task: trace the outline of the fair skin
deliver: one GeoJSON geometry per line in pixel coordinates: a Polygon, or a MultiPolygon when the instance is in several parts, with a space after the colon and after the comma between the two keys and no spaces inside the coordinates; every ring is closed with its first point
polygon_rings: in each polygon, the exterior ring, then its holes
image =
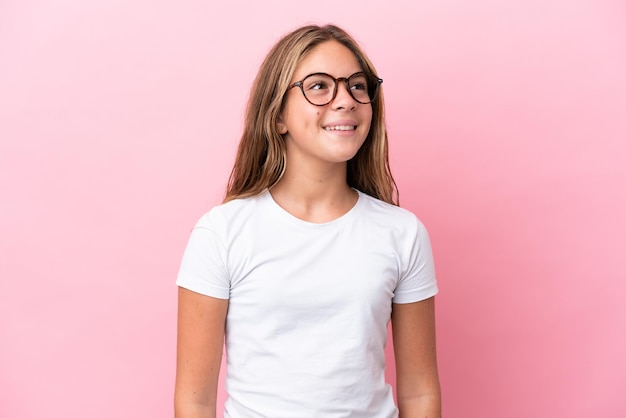
{"type": "Polygon", "coordinates": [[[434,297],[422,301],[413,303],[392,305],[392,327],[396,368],[396,387],[398,406],[400,413],[400,418],[408,418],[441,417],[441,394],[437,368],[435,336],[435,320],[434,297]]]}
{"type": "MultiPolygon", "coordinates": [[[[350,95],[342,81],[334,100],[326,106],[318,107],[307,102],[299,88],[293,88],[288,91],[285,106],[276,125],[285,140],[288,163],[282,178],[270,191],[275,202],[298,218],[315,223],[327,222],[342,216],[355,205],[358,196],[348,185],[346,179],[347,161],[355,155],[365,140],[369,131],[372,115],[371,105],[358,103],[350,95]],[[328,128],[336,125],[353,126],[351,130],[338,131],[328,128]]],[[[179,294],[178,343],[175,407],[177,418],[215,418],[216,396],[228,301],[201,295],[181,288],[179,294]]],[[[436,361],[434,314],[434,300],[431,298],[421,302],[393,305],[392,324],[396,363],[398,405],[401,418],[441,418],[440,393],[436,361]]],[[[361,70],[356,57],[344,46],[334,41],[327,41],[314,48],[299,65],[291,81],[300,81],[310,73],[325,72],[336,78],[349,76],[361,70]]]]}
{"type": "MultiPolygon", "coordinates": [[[[372,115],[371,104],[359,104],[348,93],[345,83],[340,82],[338,91],[334,100],[326,106],[314,106],[306,100],[299,88],[293,88],[288,91],[286,103],[278,122],[279,132],[284,136],[287,155],[287,166],[282,179],[271,190],[274,200],[287,211],[304,220],[321,223],[330,221],[344,214],[356,203],[357,197],[356,193],[350,189],[346,181],[347,161],[355,155],[365,140],[369,131],[372,115]],[[336,125],[347,126],[354,126],[355,130],[341,131],[329,129],[336,125]]],[[[349,76],[362,70],[354,55],[344,46],[333,40],[319,45],[311,51],[301,63],[292,78],[292,82],[304,79],[307,75],[318,72],[324,72],[336,78],[349,76]]]]}
{"type": "Polygon", "coordinates": [[[218,379],[224,341],[224,330],[228,305],[228,301],[199,294],[183,288],[179,288],[178,295],[178,317],[177,358],[175,392],[175,418],[216,418],[216,408],[218,379]]]}

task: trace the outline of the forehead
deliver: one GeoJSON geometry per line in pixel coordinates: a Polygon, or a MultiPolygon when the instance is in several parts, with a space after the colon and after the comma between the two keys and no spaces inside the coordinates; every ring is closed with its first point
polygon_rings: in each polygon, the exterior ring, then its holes
{"type": "Polygon", "coordinates": [[[335,77],[348,77],[356,72],[363,71],[357,58],[351,50],[337,41],[331,40],[322,43],[311,49],[298,66],[294,74],[294,79],[299,80],[312,73],[321,72],[327,73],[335,77]]]}

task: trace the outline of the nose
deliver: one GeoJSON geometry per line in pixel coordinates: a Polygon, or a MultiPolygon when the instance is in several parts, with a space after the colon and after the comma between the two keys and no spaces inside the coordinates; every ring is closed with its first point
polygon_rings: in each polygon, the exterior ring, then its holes
{"type": "Polygon", "coordinates": [[[347,80],[343,79],[337,80],[337,91],[335,97],[332,102],[333,109],[347,109],[351,110],[356,108],[357,104],[356,100],[352,96],[349,91],[347,80]]]}

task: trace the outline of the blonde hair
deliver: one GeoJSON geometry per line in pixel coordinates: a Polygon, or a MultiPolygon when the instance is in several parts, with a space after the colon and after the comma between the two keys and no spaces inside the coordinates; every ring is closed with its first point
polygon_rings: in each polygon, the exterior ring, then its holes
{"type": "MultiPolygon", "coordinates": [[[[284,139],[278,131],[277,122],[285,100],[285,95],[292,77],[299,64],[314,47],[326,41],[337,41],[353,52],[364,72],[373,76],[376,72],[373,65],[352,37],[339,27],[333,25],[319,26],[312,25],[302,27],[286,35],[277,42],[267,55],[260,68],[252,87],[246,113],[244,128],[229,181],[224,202],[239,198],[257,195],[278,182],[284,173],[286,153],[284,139]]],[[[384,98],[381,90],[377,97],[372,103],[372,120],[367,138],[357,153],[347,164],[347,181],[348,185],[383,201],[398,205],[398,190],[389,167],[387,134],[384,118],[384,98]]]]}

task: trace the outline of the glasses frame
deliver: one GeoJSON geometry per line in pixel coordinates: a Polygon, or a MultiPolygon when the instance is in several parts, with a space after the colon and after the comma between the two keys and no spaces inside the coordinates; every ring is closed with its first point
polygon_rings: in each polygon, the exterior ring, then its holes
{"type": "Polygon", "coordinates": [[[318,72],[309,74],[302,79],[291,84],[287,89],[288,91],[295,87],[299,87],[305,99],[311,104],[315,106],[325,106],[332,102],[336,97],[340,81],[345,82],[346,89],[352,98],[357,102],[361,104],[369,104],[375,101],[378,95],[379,90],[383,80],[375,75],[367,73],[363,71],[359,71],[347,77],[342,77],[336,78],[326,73],[318,72]],[[333,94],[329,101],[323,104],[318,104],[311,102],[304,92],[303,83],[308,77],[319,75],[327,76],[334,80],[334,89],[333,94]],[[368,87],[368,96],[370,96],[371,89],[374,89],[372,96],[368,102],[363,102],[357,99],[353,94],[350,88],[349,80],[356,76],[360,76],[363,75],[368,79],[368,82],[373,82],[372,87],[368,87]]]}

